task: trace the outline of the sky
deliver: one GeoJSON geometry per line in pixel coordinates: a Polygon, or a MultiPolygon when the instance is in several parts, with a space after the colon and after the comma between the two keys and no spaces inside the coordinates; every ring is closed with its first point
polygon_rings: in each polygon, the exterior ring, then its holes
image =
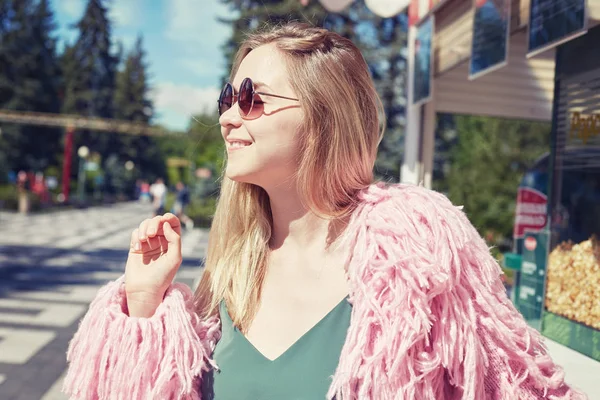
{"type": "MultiPolygon", "coordinates": [[[[216,20],[218,16],[224,17],[232,15],[218,0],[111,0],[106,2],[109,7],[109,17],[112,23],[113,41],[122,41],[126,53],[132,48],[138,35],[142,35],[152,90],[151,96],[155,109],[155,122],[162,124],[171,129],[182,130],[187,128],[191,115],[204,111],[214,111],[220,88],[220,80],[225,72],[225,61],[222,54],[221,45],[231,34],[231,27],[216,20]]],[[[50,0],[58,27],[57,36],[63,43],[73,43],[77,37],[77,29],[70,28],[80,20],[88,0],[50,0]]],[[[61,43],[58,50],[62,50],[61,43]]]]}

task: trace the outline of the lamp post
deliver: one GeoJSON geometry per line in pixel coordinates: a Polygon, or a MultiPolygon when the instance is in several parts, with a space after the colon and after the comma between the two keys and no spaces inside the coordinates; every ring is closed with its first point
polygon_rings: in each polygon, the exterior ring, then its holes
{"type": "Polygon", "coordinates": [[[85,161],[89,154],[89,149],[85,146],[80,146],[77,153],[79,157],[78,185],[78,193],[80,204],[84,205],[85,199],[85,182],[86,178],[85,173],[85,161]]]}

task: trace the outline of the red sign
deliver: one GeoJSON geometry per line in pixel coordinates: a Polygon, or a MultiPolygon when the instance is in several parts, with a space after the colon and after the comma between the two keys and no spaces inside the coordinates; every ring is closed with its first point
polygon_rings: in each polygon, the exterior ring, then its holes
{"type": "Polygon", "coordinates": [[[541,230],[546,226],[547,218],[547,196],[541,192],[534,189],[533,188],[519,188],[516,209],[516,214],[513,237],[518,238],[522,238],[526,230],[537,232],[541,230]]]}
{"type": "Polygon", "coordinates": [[[524,244],[525,248],[530,251],[534,251],[537,246],[537,241],[535,237],[530,236],[525,239],[524,244]]]}
{"type": "Polygon", "coordinates": [[[419,0],[411,0],[408,10],[409,21],[409,25],[412,26],[416,25],[419,20],[419,0]]]}

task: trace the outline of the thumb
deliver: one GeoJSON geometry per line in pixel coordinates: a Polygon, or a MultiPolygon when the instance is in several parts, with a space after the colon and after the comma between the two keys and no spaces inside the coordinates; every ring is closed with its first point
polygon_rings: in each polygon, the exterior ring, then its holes
{"type": "Polygon", "coordinates": [[[180,236],[176,233],[168,222],[163,222],[163,229],[164,235],[169,245],[168,248],[168,253],[172,254],[181,255],[181,240],[180,236]]]}

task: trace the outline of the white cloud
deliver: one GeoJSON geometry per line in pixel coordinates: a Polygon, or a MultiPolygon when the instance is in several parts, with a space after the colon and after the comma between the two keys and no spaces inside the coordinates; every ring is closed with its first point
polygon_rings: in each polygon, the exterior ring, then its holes
{"type": "Polygon", "coordinates": [[[61,10],[71,18],[80,18],[83,14],[85,6],[84,0],[61,0],[59,2],[61,10]]]}
{"type": "Polygon", "coordinates": [[[169,39],[179,42],[185,46],[188,51],[193,51],[197,52],[206,50],[205,46],[214,49],[219,49],[220,44],[230,36],[231,28],[227,25],[216,20],[219,15],[225,15],[227,10],[225,7],[216,0],[211,0],[203,2],[202,7],[197,0],[168,0],[167,6],[168,14],[168,20],[166,30],[166,34],[169,39]],[[197,47],[202,45],[202,49],[197,47]],[[209,5],[205,3],[213,3],[209,5]]]}
{"type": "Polygon", "coordinates": [[[215,87],[210,87],[200,88],[188,85],[180,85],[169,82],[162,82],[155,85],[152,95],[154,106],[158,114],[167,114],[171,116],[168,121],[161,120],[161,122],[173,125],[173,116],[176,115],[181,118],[181,122],[176,125],[180,126],[185,126],[193,114],[204,112],[212,113],[216,111],[217,100],[220,90],[215,87]]]}
{"type": "Polygon", "coordinates": [[[190,58],[183,58],[178,61],[180,65],[189,71],[199,76],[208,76],[214,74],[218,71],[219,72],[223,71],[224,67],[224,62],[218,62],[221,60],[216,60],[205,57],[200,57],[194,58],[188,57],[190,58]]]}
{"type": "Polygon", "coordinates": [[[138,26],[140,22],[140,16],[143,15],[141,0],[121,0],[110,3],[109,15],[110,19],[118,26],[138,26]]]}

